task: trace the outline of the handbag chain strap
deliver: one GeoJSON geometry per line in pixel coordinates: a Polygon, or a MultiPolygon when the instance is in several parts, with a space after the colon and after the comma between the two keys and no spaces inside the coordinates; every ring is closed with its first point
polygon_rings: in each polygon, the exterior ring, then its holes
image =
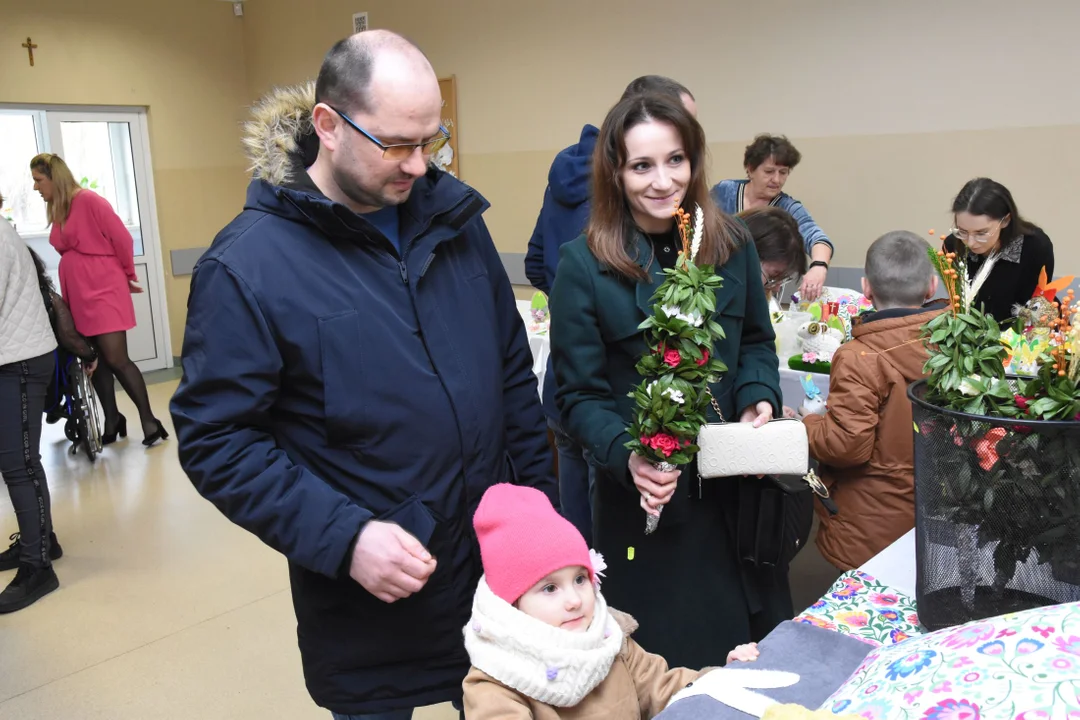
{"type": "Polygon", "coordinates": [[[725,423],[726,421],[718,403],[713,394],[710,386],[707,382],[705,389],[710,398],[710,402],[713,409],[716,413],[721,423],[725,423]]]}

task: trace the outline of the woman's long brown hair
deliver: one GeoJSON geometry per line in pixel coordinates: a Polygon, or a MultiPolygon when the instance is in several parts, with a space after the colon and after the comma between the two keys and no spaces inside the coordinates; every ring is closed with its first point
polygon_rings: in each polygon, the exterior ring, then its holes
{"type": "Polygon", "coordinates": [[[70,214],[72,198],[81,189],[67,165],[57,154],[43,153],[34,157],[30,163],[31,170],[36,171],[53,181],[54,194],[53,199],[47,203],[47,219],[50,224],[56,224],[62,227],[70,214]]]}
{"type": "Polygon", "coordinates": [[[695,205],[700,205],[704,214],[704,235],[695,264],[721,266],[737,247],[741,231],[737,222],[719,210],[711,198],[705,171],[707,148],[703,128],[676,98],[652,94],[625,98],[612,108],[602,125],[593,156],[592,208],[587,231],[588,246],[597,259],[618,275],[634,281],[648,281],[648,272],[642,268],[635,241],[638,231],[627,202],[621,176],[628,158],[625,141],[626,133],[637,125],[651,121],[667,123],[675,128],[682,140],[684,150],[691,166],[691,177],[681,206],[693,217],[695,205]]]}

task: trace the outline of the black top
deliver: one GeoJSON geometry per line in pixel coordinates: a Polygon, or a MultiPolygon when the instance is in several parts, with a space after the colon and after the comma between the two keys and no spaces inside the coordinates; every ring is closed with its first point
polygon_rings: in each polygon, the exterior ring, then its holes
{"type": "MultiPolygon", "coordinates": [[[[1032,298],[1037,286],[1041,270],[1045,267],[1048,280],[1053,278],[1054,266],[1054,252],[1052,242],[1042,229],[1031,225],[1031,231],[1027,234],[1009,241],[1002,249],[1002,254],[975,299],[974,307],[982,306],[983,311],[992,316],[1000,323],[1011,322],[1014,305],[1022,305],[1032,298]]],[[[968,253],[968,276],[971,280],[980,269],[985,256],[968,253]]],[[[947,252],[954,252],[962,243],[954,236],[949,236],[944,243],[947,252]]]]}
{"type": "Polygon", "coordinates": [[[681,240],[678,235],[675,229],[657,234],[648,233],[647,235],[652,245],[654,252],[659,263],[662,268],[667,269],[675,267],[681,248],[681,240]]]}

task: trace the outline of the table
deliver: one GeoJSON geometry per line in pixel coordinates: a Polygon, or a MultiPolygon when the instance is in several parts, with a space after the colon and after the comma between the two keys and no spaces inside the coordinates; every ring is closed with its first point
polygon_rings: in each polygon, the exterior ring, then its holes
{"type": "MultiPolygon", "coordinates": [[[[808,373],[791,369],[787,365],[787,360],[778,358],[779,362],[780,385],[784,405],[796,410],[803,402],[805,394],[801,384],[801,379],[808,373]]],[[[827,399],[829,392],[829,375],[814,373],[809,373],[822,393],[823,398],[827,399]]]]}
{"type": "Polygon", "coordinates": [[[871,559],[858,569],[910,597],[916,596],[915,530],[913,529],[871,559]]]}
{"type": "Polygon", "coordinates": [[[538,381],[538,391],[542,396],[544,380],[546,373],[548,359],[550,352],[550,336],[547,331],[535,333],[528,330],[531,323],[531,300],[516,300],[518,310],[526,327],[530,347],[533,357],[533,371],[538,381]]]}

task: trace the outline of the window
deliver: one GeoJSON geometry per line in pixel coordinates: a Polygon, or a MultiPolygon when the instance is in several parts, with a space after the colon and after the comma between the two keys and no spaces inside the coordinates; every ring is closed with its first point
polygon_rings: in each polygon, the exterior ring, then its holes
{"type": "Polygon", "coordinates": [[[45,203],[34,189],[29,167],[30,159],[44,150],[41,129],[42,123],[37,113],[26,111],[0,111],[0,138],[5,139],[0,144],[0,195],[4,196],[0,207],[0,214],[14,224],[19,231],[25,233],[45,232],[47,226],[45,203]]]}
{"type": "Polygon", "coordinates": [[[127,226],[138,226],[139,220],[129,129],[127,123],[102,122],[66,122],[61,122],[61,143],[66,153],[64,159],[79,184],[93,191],[107,199],[127,226]]]}

